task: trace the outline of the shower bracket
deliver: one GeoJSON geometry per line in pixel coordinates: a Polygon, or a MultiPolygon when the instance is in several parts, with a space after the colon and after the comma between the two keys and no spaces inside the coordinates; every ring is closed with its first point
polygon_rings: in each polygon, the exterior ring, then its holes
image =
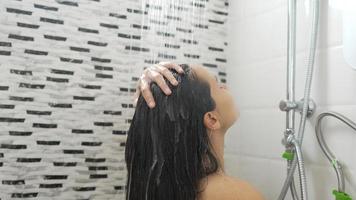
{"type": "Polygon", "coordinates": [[[294,129],[290,128],[287,128],[284,132],[284,139],[283,137],[281,141],[282,145],[284,145],[286,147],[286,151],[288,152],[292,151],[293,147],[290,143],[287,142],[287,137],[288,139],[289,135],[294,135],[295,132],[294,129]]]}
{"type": "MultiPolygon", "coordinates": [[[[287,111],[294,110],[299,111],[299,113],[302,113],[303,109],[304,99],[302,99],[298,101],[295,101],[281,100],[279,104],[279,107],[281,111],[284,111],[289,112],[287,111]]],[[[311,117],[314,113],[316,108],[316,106],[315,102],[311,99],[309,99],[308,109],[307,113],[307,117],[311,117]]]]}
{"type": "Polygon", "coordinates": [[[294,151],[294,147],[293,142],[294,140],[298,142],[299,142],[297,138],[295,136],[294,132],[287,133],[286,131],[285,136],[282,140],[282,144],[286,147],[286,152],[285,150],[284,154],[293,152],[294,151]]]}

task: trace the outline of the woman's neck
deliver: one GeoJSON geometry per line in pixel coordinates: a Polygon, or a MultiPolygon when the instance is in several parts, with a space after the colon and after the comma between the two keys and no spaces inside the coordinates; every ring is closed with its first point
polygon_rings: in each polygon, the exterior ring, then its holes
{"type": "Polygon", "coordinates": [[[220,172],[224,172],[224,140],[225,132],[218,130],[216,131],[212,131],[210,134],[210,141],[212,145],[213,149],[214,152],[213,152],[216,157],[217,158],[220,165],[221,169],[219,169],[220,172]]]}

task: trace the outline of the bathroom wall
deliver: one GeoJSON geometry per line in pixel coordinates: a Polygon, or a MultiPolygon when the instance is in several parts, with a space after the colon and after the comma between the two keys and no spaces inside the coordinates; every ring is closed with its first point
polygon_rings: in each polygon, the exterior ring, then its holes
{"type": "Polygon", "coordinates": [[[132,103],[137,81],[144,68],[160,61],[168,61],[202,64],[215,74],[224,82],[226,81],[226,54],[227,40],[226,27],[228,2],[224,0],[196,1],[185,0],[181,1],[108,0],[2,0],[0,6],[0,199],[36,199],[40,200],[57,199],[63,200],[78,199],[122,199],[126,181],[126,172],[124,160],[124,152],[126,136],[134,110],[132,103]]]}
{"type": "MultiPolygon", "coordinates": [[[[236,0],[230,2],[229,31],[229,43],[227,77],[230,88],[240,109],[241,115],[236,124],[230,129],[226,139],[225,158],[227,171],[232,175],[249,181],[261,191],[267,199],[276,199],[280,192],[286,173],[286,162],[280,157],[285,148],[280,144],[285,126],[285,113],[279,110],[278,105],[280,100],[286,98],[286,59],[287,37],[287,0],[272,0],[268,1],[258,0],[236,0]]],[[[336,175],[318,145],[314,131],[315,119],[320,112],[329,110],[339,112],[356,121],[356,72],[345,61],[343,56],[342,25],[342,13],[328,6],[328,1],[321,1],[321,13],[320,30],[315,72],[311,96],[317,103],[317,110],[313,117],[307,122],[303,148],[306,166],[309,194],[310,199],[317,200],[335,199],[330,192],[337,186],[336,175]]],[[[356,133],[348,127],[335,119],[327,119],[323,123],[326,141],[339,160],[345,165],[345,169],[348,179],[345,190],[355,198],[356,194],[356,158],[355,160],[356,133]]],[[[298,1],[297,22],[297,62],[296,98],[301,99],[303,95],[310,35],[310,6],[309,1],[298,1]]],[[[286,199],[291,199],[289,193],[286,199]]],[[[300,115],[296,114],[298,120],[300,115]]]]}

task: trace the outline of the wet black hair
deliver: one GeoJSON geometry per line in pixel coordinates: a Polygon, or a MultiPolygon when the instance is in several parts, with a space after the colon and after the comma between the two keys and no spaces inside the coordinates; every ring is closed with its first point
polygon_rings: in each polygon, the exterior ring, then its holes
{"type": "Polygon", "coordinates": [[[172,85],[165,77],[166,82],[172,92],[170,95],[166,96],[156,83],[152,82],[150,86],[156,105],[153,109],[149,108],[142,95],[139,96],[133,118],[128,132],[125,150],[125,157],[127,173],[126,200],[196,200],[201,190],[199,182],[204,178],[218,170],[220,166],[212,148],[203,119],[205,113],[214,110],[216,105],[210,94],[210,87],[207,81],[198,79],[194,71],[186,64],[181,64],[185,74],[179,74],[175,71],[171,69],[170,70],[179,83],[177,86],[172,85]]]}

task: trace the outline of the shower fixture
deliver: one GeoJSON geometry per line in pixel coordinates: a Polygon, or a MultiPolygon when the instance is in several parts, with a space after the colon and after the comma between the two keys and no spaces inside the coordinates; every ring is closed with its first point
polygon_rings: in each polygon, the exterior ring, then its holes
{"type": "Polygon", "coordinates": [[[311,0],[314,2],[311,35],[310,40],[309,59],[307,65],[307,70],[304,94],[304,98],[299,101],[296,101],[295,96],[295,77],[296,55],[296,22],[297,0],[288,0],[288,31],[287,54],[287,91],[286,100],[282,100],[279,104],[279,108],[286,113],[286,127],[282,143],[285,147],[285,151],[282,156],[287,160],[287,176],[278,199],[279,200],[284,200],[289,187],[293,200],[299,200],[294,181],[294,173],[297,166],[298,166],[299,178],[301,193],[301,200],[308,200],[307,188],[307,184],[304,166],[304,162],[301,149],[307,116],[308,118],[314,113],[316,105],[313,100],[310,99],[311,85],[312,81],[317,39],[319,19],[319,0],[311,0]],[[301,119],[299,125],[298,130],[295,129],[295,111],[299,111],[301,114],[301,119]]]}
{"type": "MultiPolygon", "coordinates": [[[[305,173],[303,155],[301,150],[305,128],[306,120],[307,118],[312,116],[315,110],[316,105],[310,97],[314,65],[318,31],[320,4],[319,0],[311,0],[313,3],[312,24],[310,42],[309,57],[307,67],[306,79],[304,93],[304,98],[298,101],[295,100],[295,82],[296,38],[296,20],[297,0],[288,0],[288,24],[287,69],[287,91],[286,100],[280,101],[279,106],[280,110],[286,112],[286,126],[282,143],[285,147],[285,151],[282,156],[287,160],[287,176],[278,199],[279,200],[284,200],[288,189],[290,189],[292,198],[294,200],[300,200],[295,186],[294,177],[294,173],[297,166],[298,166],[301,200],[307,200],[308,198],[306,177],[305,173]],[[295,128],[295,111],[299,111],[301,118],[297,132],[295,128]]],[[[315,127],[316,135],[320,146],[327,158],[334,168],[337,176],[338,184],[338,189],[334,189],[332,193],[334,195],[336,200],[353,200],[345,191],[345,186],[344,175],[342,170],[342,166],[327,146],[321,130],[321,122],[324,117],[328,116],[335,117],[346,124],[353,129],[356,130],[356,123],[336,112],[323,112],[317,118],[317,123],[315,127]]]]}

